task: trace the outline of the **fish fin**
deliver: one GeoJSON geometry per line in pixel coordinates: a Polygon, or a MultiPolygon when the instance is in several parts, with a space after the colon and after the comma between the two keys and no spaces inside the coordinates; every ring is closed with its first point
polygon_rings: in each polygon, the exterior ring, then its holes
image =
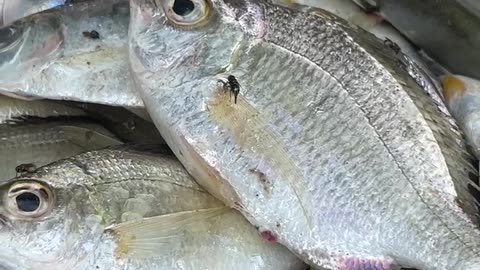
{"type": "Polygon", "coordinates": [[[146,258],[159,255],[165,252],[171,252],[177,248],[181,249],[185,247],[185,242],[190,241],[193,235],[197,235],[201,233],[210,231],[209,221],[229,211],[234,211],[227,207],[213,208],[181,212],[146,218],[137,221],[121,223],[105,230],[113,234],[118,243],[115,252],[118,257],[127,257],[146,258]]]}
{"type": "Polygon", "coordinates": [[[462,93],[466,91],[466,86],[464,82],[459,78],[453,75],[445,75],[441,80],[441,82],[443,90],[443,95],[447,103],[452,99],[452,97],[458,93],[462,93]]]}

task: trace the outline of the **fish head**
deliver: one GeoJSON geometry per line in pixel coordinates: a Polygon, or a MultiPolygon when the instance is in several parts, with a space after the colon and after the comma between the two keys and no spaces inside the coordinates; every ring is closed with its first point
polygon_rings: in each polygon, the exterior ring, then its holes
{"type": "Polygon", "coordinates": [[[0,89],[10,87],[18,87],[22,80],[41,72],[60,51],[64,41],[65,32],[65,28],[62,22],[62,15],[58,12],[45,12],[32,15],[13,22],[0,28],[0,89]]]}
{"type": "Polygon", "coordinates": [[[242,46],[250,43],[253,39],[260,38],[265,34],[266,28],[261,7],[251,1],[241,0],[213,0],[131,0],[130,45],[130,62],[132,70],[137,74],[147,72],[158,75],[155,79],[157,83],[157,89],[170,89],[207,78],[211,79],[218,75],[225,75],[235,63],[236,59],[248,50],[248,46],[242,46]]]}
{"type": "Polygon", "coordinates": [[[51,166],[43,167],[32,173],[17,177],[3,183],[0,187],[0,243],[0,267],[15,269],[82,269],[82,265],[87,262],[94,251],[103,232],[102,218],[98,215],[92,202],[87,184],[91,177],[83,169],[72,163],[64,161],[51,166]]]}
{"type": "MultiPolygon", "coordinates": [[[[265,1],[234,0],[130,0],[129,61],[135,85],[142,96],[148,110],[162,136],[192,175],[200,182],[203,187],[216,197],[231,205],[235,204],[237,196],[226,178],[219,174],[217,170],[206,163],[197,154],[200,150],[189,148],[190,140],[202,140],[198,136],[186,138],[186,129],[183,125],[171,133],[167,127],[174,126],[179,123],[165,123],[171,119],[181,120],[180,114],[187,111],[191,112],[204,110],[212,104],[224,104],[224,98],[229,98],[225,85],[230,75],[241,76],[240,63],[246,58],[255,60],[262,56],[247,57],[252,47],[262,40],[268,30],[266,18],[265,1]]],[[[234,93],[235,88],[230,88],[233,96],[239,92],[234,93]]]]}

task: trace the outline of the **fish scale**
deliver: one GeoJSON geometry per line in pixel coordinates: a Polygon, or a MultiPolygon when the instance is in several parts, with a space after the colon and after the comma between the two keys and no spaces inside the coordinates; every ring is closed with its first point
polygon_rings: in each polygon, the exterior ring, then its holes
{"type": "MultiPolygon", "coordinates": [[[[409,90],[411,91],[407,91],[408,94],[413,96],[412,100],[420,104],[424,109],[423,113],[433,119],[433,123],[429,123],[429,126],[433,126],[433,132],[437,131],[437,127],[441,125],[441,129],[449,128],[451,126],[446,123],[444,119],[438,117],[434,117],[437,112],[436,108],[431,108],[434,106],[428,105],[432,102],[427,101],[425,95],[417,90],[417,94],[414,89],[409,90]]],[[[381,87],[370,87],[367,89],[360,89],[364,91],[359,91],[358,87],[349,84],[350,81],[348,77],[341,77],[341,73],[337,75],[338,71],[337,67],[343,65],[333,65],[329,64],[328,57],[328,52],[324,54],[327,59],[322,59],[322,58],[317,62],[319,66],[326,67],[328,72],[330,72],[333,76],[341,78],[340,80],[346,87],[347,91],[353,95],[354,98],[366,92],[371,92],[373,91],[378,93],[380,89],[384,89],[381,87]],[[354,88],[358,91],[353,91],[354,88]]],[[[373,112],[369,115],[374,115],[374,117],[377,115],[390,115],[395,117],[399,116],[393,112],[395,112],[395,107],[389,106],[387,102],[390,99],[384,99],[385,95],[380,95],[380,93],[376,96],[369,96],[369,99],[365,99],[367,107],[361,106],[373,112]]],[[[469,179],[464,173],[460,173],[458,168],[469,168],[472,172],[476,173],[474,167],[468,166],[466,161],[461,159],[466,156],[468,157],[468,153],[461,152],[460,158],[461,156],[460,162],[462,162],[462,165],[456,164],[455,160],[447,153],[445,154],[447,163],[449,171],[453,171],[452,176],[456,179],[456,184],[461,184],[466,182],[462,179],[469,179]],[[449,160],[451,164],[448,164],[449,160]],[[457,176],[457,173],[461,175],[457,176]]],[[[389,125],[393,127],[387,129],[396,136],[395,132],[399,132],[397,128],[399,120],[392,117],[383,119],[386,120],[379,123],[372,121],[372,124],[378,126],[382,126],[389,125]]],[[[274,35],[270,41],[277,44],[280,44],[284,47],[289,48],[290,41],[289,37],[290,37],[289,33],[286,33],[282,35],[274,35]],[[276,40],[275,37],[280,37],[280,39],[276,40]],[[282,38],[286,38],[289,40],[282,40],[282,38]]],[[[327,39],[328,35],[341,36],[346,34],[344,33],[339,33],[341,29],[334,29],[331,34],[327,32],[327,37],[324,37],[323,40],[328,40],[334,42],[334,39],[327,39]]],[[[271,18],[276,19],[276,16],[271,15],[275,13],[271,13],[269,17],[271,25],[276,26],[276,25],[280,26],[284,24],[284,21],[271,21],[271,18]]],[[[364,65],[362,70],[364,74],[365,73],[375,72],[376,68],[371,67],[364,65]]],[[[447,143],[452,143],[452,139],[459,139],[457,138],[446,138],[440,134],[434,134],[436,140],[439,136],[441,140],[447,140],[447,143]]],[[[335,45],[329,46],[329,44],[322,44],[320,40],[320,45],[324,50],[326,46],[327,47],[326,51],[329,52],[328,47],[336,48],[330,51],[338,51],[335,45]]],[[[304,26],[293,26],[295,27],[289,28],[292,31],[304,31],[304,26]]],[[[442,177],[435,176],[430,179],[445,179],[449,174],[445,170],[442,177]]],[[[440,171],[437,166],[433,167],[433,168],[425,170],[431,173],[435,173],[440,171]]],[[[385,78],[386,81],[388,77],[381,75],[383,74],[376,74],[374,78],[385,78]]],[[[393,70],[394,74],[401,74],[406,72],[402,71],[397,68],[397,70],[393,70]]],[[[459,194],[462,198],[466,194],[468,194],[464,188],[459,194]]],[[[360,56],[352,55],[351,60],[352,61],[359,58],[363,58],[360,56]]],[[[310,23],[305,24],[312,27],[316,27],[318,24],[310,23]]],[[[403,76],[402,81],[411,80],[411,79],[404,75],[403,76]]],[[[281,31],[288,28],[283,28],[278,27],[275,30],[281,31]]],[[[311,59],[316,57],[312,55],[306,55],[306,57],[311,59]]],[[[447,149],[461,149],[465,147],[458,147],[454,148],[450,147],[447,149]]],[[[415,169],[421,169],[415,166],[410,166],[410,168],[415,169]]],[[[440,148],[442,146],[443,142],[439,141],[440,148]]],[[[411,174],[414,175],[418,175],[418,171],[411,174]]],[[[318,18],[310,18],[311,22],[312,21],[318,18]]],[[[342,55],[342,50],[337,53],[342,55]]],[[[317,30],[320,32],[323,30],[321,28],[317,30]]],[[[474,211],[470,209],[469,210],[471,214],[474,211]]],[[[397,95],[396,100],[401,97],[397,95]]],[[[409,125],[416,125],[413,123],[409,123],[409,125]]],[[[292,23],[298,22],[295,19],[292,23]]],[[[298,43],[302,44],[302,39],[298,43]]],[[[336,44],[344,44],[340,42],[336,44]]],[[[416,130],[412,126],[412,130],[416,130]]],[[[439,154],[435,156],[443,156],[439,154]]],[[[370,85],[368,84],[360,84],[363,85],[370,85]]],[[[426,118],[427,122],[430,119],[426,118]]],[[[271,12],[277,12],[277,10],[271,12]]],[[[317,15],[312,17],[318,17],[317,15]]],[[[459,152],[454,154],[460,154],[459,152]]],[[[399,126],[404,126],[406,123],[405,124],[399,126]]],[[[455,158],[458,159],[458,156],[455,158]]],[[[388,136],[388,132],[386,135],[388,136]]],[[[433,138],[430,140],[434,140],[433,138]]],[[[406,157],[407,159],[410,157],[406,157]]]]}
{"type": "Polygon", "coordinates": [[[201,188],[173,156],[161,154],[167,150],[164,145],[122,145],[76,155],[47,165],[26,176],[9,180],[0,185],[0,194],[4,199],[0,205],[0,211],[3,219],[0,228],[1,247],[0,264],[8,269],[112,269],[116,270],[133,269],[145,270],[152,269],[257,269],[262,270],[273,269],[304,270],[307,266],[281,245],[263,242],[257,235],[256,230],[237,211],[226,208],[223,204],[201,188]],[[12,218],[15,211],[5,203],[7,192],[19,182],[25,185],[32,183],[41,184],[45,191],[55,196],[55,200],[41,200],[52,207],[46,219],[25,220],[12,218]],[[3,226],[4,220],[8,220],[10,227],[3,226]]]}
{"type": "Polygon", "coordinates": [[[471,158],[448,115],[444,115],[392,52],[371,35],[326,12],[305,13],[267,4],[263,1],[212,0],[213,19],[198,28],[177,28],[168,14],[159,10],[148,0],[131,0],[130,49],[130,62],[137,89],[160,132],[181,162],[204,188],[244,214],[266,239],[280,242],[312,265],[332,269],[395,269],[397,265],[427,270],[472,270],[480,267],[480,231],[471,219],[477,216],[474,200],[467,190],[468,172],[479,175],[469,162],[471,158]],[[229,99],[229,94],[216,84],[216,77],[226,70],[228,74],[236,76],[241,86],[237,105],[229,99]],[[184,50],[185,54],[161,66],[148,64],[162,62],[167,55],[151,49],[156,43],[184,50]],[[465,201],[464,211],[457,204],[457,198],[465,201]],[[185,60],[195,58],[195,65],[185,60]],[[146,16],[149,24],[141,24],[146,16]]]}

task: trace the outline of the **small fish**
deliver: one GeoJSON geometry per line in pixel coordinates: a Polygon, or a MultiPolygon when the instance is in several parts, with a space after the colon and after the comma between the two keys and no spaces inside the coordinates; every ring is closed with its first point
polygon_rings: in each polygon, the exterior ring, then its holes
{"type": "Polygon", "coordinates": [[[42,166],[59,159],[66,158],[85,151],[102,148],[123,143],[111,133],[97,123],[90,121],[87,117],[64,116],[56,116],[43,118],[32,116],[24,116],[19,118],[15,118],[0,126],[0,153],[0,181],[12,178],[18,173],[22,174],[31,170],[30,168],[26,168],[25,164],[30,164],[37,167],[42,166]]]}
{"type": "Polygon", "coordinates": [[[67,100],[130,107],[143,107],[142,101],[133,91],[128,69],[127,38],[129,15],[128,0],[106,0],[104,1],[83,1],[70,5],[63,6],[32,15],[0,28],[0,92],[17,98],[67,100]],[[88,39],[83,35],[84,31],[88,31],[88,39]]]}
{"type": "Polygon", "coordinates": [[[49,117],[56,116],[86,116],[85,111],[80,108],[75,107],[57,103],[55,102],[44,100],[29,101],[16,99],[9,97],[0,95],[0,124],[3,124],[12,119],[24,116],[49,117]]]}
{"type": "Polygon", "coordinates": [[[480,64],[480,36],[478,29],[480,29],[480,15],[478,12],[480,5],[467,0],[458,1],[456,0],[425,0],[421,1],[413,0],[352,0],[369,12],[377,14],[388,21],[410,40],[442,65],[455,74],[460,74],[478,79],[480,79],[480,70],[478,67],[480,64]]]}
{"type": "Polygon", "coordinates": [[[168,145],[196,181],[210,193],[241,212],[260,232],[265,241],[277,242],[285,246],[313,267],[338,270],[388,270],[406,267],[424,270],[480,270],[480,248],[478,168],[470,163],[474,158],[465,145],[460,131],[430,97],[420,81],[428,81],[420,71],[415,79],[409,67],[394,51],[373,35],[324,10],[290,9],[261,0],[190,0],[193,9],[181,8],[185,1],[155,0],[130,0],[131,18],[129,31],[130,65],[136,89],[140,94],[150,115],[168,145]],[[242,86],[236,105],[232,103],[228,93],[218,86],[218,75],[233,73],[242,86]]]}
{"type": "Polygon", "coordinates": [[[163,146],[144,145],[115,146],[101,150],[88,152],[41,167],[27,177],[22,176],[0,184],[0,266],[9,270],[42,269],[73,269],[77,270],[108,269],[168,270],[175,269],[189,270],[208,269],[304,270],[307,266],[281,245],[263,241],[255,228],[251,225],[235,210],[228,208],[201,188],[174,157],[165,153],[163,146]]]}

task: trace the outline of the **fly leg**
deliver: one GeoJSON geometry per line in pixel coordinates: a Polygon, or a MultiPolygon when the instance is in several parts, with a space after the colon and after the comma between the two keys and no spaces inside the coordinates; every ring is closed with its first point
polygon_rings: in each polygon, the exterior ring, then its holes
{"type": "Polygon", "coordinates": [[[219,79],[218,82],[222,83],[222,87],[224,91],[229,93],[230,99],[233,92],[235,103],[236,104],[237,102],[237,98],[240,91],[238,87],[234,87],[234,85],[232,85],[230,81],[226,80],[226,81],[223,79],[219,79]]]}
{"type": "Polygon", "coordinates": [[[235,87],[229,92],[232,93],[233,93],[234,97],[234,103],[237,104],[237,98],[240,91],[240,88],[239,87],[235,87]]]}

